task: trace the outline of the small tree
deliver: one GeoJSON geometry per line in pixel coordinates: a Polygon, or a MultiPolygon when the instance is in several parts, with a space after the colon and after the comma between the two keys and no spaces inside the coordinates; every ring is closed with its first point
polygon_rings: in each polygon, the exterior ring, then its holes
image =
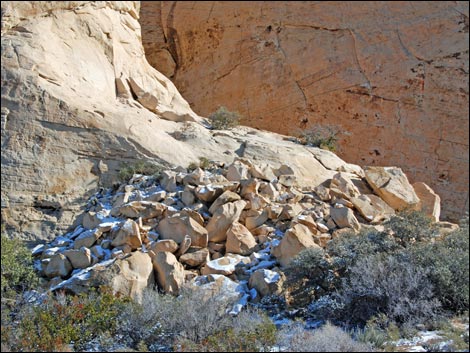
{"type": "Polygon", "coordinates": [[[236,112],[231,112],[221,105],[217,111],[213,113],[209,116],[213,129],[220,130],[231,129],[239,125],[240,115],[236,112]]]}

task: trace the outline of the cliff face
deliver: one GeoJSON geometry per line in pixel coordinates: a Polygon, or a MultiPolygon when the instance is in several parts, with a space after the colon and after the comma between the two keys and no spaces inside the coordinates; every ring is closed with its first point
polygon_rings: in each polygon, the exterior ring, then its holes
{"type": "Polygon", "coordinates": [[[156,161],[194,159],[194,155],[183,153],[184,157],[170,157],[176,146],[170,147],[166,140],[171,137],[164,131],[176,124],[169,121],[160,121],[159,117],[178,121],[199,119],[169,80],[150,66],[146,61],[140,39],[140,26],[138,22],[139,2],[2,2],[2,70],[1,74],[2,94],[1,102],[2,184],[2,223],[6,222],[8,230],[30,238],[50,238],[71,224],[83,198],[101,183],[111,183],[122,163],[132,161],[136,158],[152,158],[156,161]]]}
{"type": "Polygon", "coordinates": [[[243,114],[247,125],[288,134],[319,124],[335,125],[349,133],[340,135],[340,157],[362,165],[396,165],[403,168],[412,181],[424,180],[443,198],[443,217],[459,218],[468,208],[468,131],[469,127],[468,92],[468,16],[469,8],[466,2],[210,2],[169,2],[142,2],[141,17],[143,44],[150,63],[170,77],[198,114],[207,115],[222,105],[243,114]]]}

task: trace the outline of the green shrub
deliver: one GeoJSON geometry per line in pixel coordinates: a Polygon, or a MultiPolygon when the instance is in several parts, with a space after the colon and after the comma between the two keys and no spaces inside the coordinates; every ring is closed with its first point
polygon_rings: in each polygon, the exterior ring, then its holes
{"type": "Polygon", "coordinates": [[[406,247],[411,243],[431,239],[439,234],[437,227],[433,224],[432,219],[420,211],[409,210],[405,210],[390,218],[390,220],[385,223],[385,226],[389,228],[394,232],[394,236],[398,239],[401,245],[406,247]]]}
{"type": "Polygon", "coordinates": [[[236,317],[231,318],[232,326],[218,331],[199,341],[193,341],[186,339],[181,339],[177,341],[178,351],[201,352],[267,352],[276,342],[276,335],[277,331],[275,326],[272,322],[266,315],[259,312],[252,311],[250,312],[242,312],[236,317]]]}
{"type": "Polygon", "coordinates": [[[332,288],[334,278],[329,278],[331,273],[330,268],[330,264],[325,257],[324,249],[318,248],[308,248],[303,250],[296,256],[292,260],[286,268],[284,272],[286,276],[286,280],[283,285],[286,291],[291,298],[290,305],[302,306],[306,305],[313,299],[328,292],[332,288]]]}
{"type": "Polygon", "coordinates": [[[346,332],[340,328],[328,323],[327,323],[319,329],[313,330],[305,330],[302,325],[297,322],[282,329],[279,335],[280,338],[279,345],[287,348],[286,351],[295,352],[368,352],[372,351],[370,345],[356,341],[346,332]]]}
{"type": "Polygon", "coordinates": [[[462,225],[459,229],[449,234],[443,239],[430,243],[418,244],[410,249],[411,257],[416,264],[429,270],[428,277],[434,286],[437,298],[441,301],[445,309],[458,312],[464,310],[468,310],[469,304],[469,230],[468,223],[462,225]]]}
{"type": "Polygon", "coordinates": [[[110,290],[102,289],[101,293],[84,294],[72,297],[60,295],[47,301],[39,307],[25,307],[19,323],[17,349],[23,351],[53,351],[62,350],[72,346],[76,350],[83,349],[85,344],[105,332],[115,333],[119,323],[116,319],[124,304],[128,302],[128,299],[115,297],[110,290]]]}
{"type": "Polygon", "coordinates": [[[324,149],[332,151],[336,151],[339,132],[340,132],[338,126],[328,125],[321,125],[317,124],[307,129],[299,130],[295,133],[297,137],[298,142],[302,144],[314,147],[318,147],[324,149]]]}
{"type": "Polygon", "coordinates": [[[9,239],[6,235],[2,234],[1,237],[1,294],[2,298],[6,297],[12,297],[16,293],[35,288],[39,283],[39,278],[35,272],[33,266],[33,262],[31,253],[21,241],[17,239],[9,239]]]}
{"type": "Polygon", "coordinates": [[[119,172],[119,176],[120,180],[124,182],[128,182],[132,178],[134,174],[138,174],[158,176],[163,169],[160,165],[155,164],[151,162],[143,161],[138,161],[131,165],[127,164],[122,166],[119,172]]]}
{"type": "Polygon", "coordinates": [[[198,168],[205,169],[209,169],[214,167],[214,163],[209,160],[208,158],[204,157],[199,157],[199,163],[192,162],[189,164],[187,169],[190,171],[192,171],[198,168]]]}
{"type": "Polygon", "coordinates": [[[180,128],[181,129],[177,130],[171,134],[176,140],[182,141],[186,141],[192,139],[197,138],[197,131],[195,127],[192,122],[184,122],[180,128]]]}
{"type": "Polygon", "coordinates": [[[413,263],[407,255],[402,253],[395,254],[371,254],[360,259],[350,268],[348,277],[344,279],[342,287],[336,294],[340,301],[345,306],[340,315],[354,324],[365,324],[371,317],[383,314],[393,322],[400,325],[426,322],[439,316],[440,302],[435,298],[434,288],[428,277],[429,271],[413,263]]]}
{"type": "Polygon", "coordinates": [[[220,130],[231,129],[239,125],[240,115],[236,112],[229,112],[226,107],[221,106],[217,111],[213,113],[208,117],[211,122],[212,128],[216,130],[220,130]]]}
{"type": "Polygon", "coordinates": [[[374,229],[362,229],[358,234],[352,233],[354,232],[347,233],[330,241],[327,246],[327,251],[333,259],[333,267],[343,275],[353,265],[360,259],[370,255],[381,253],[391,253],[396,251],[401,248],[394,238],[388,235],[387,232],[380,232],[374,229]]]}

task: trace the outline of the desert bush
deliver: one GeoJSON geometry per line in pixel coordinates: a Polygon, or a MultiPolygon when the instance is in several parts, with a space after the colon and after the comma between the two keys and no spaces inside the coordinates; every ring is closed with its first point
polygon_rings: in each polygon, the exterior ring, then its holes
{"type": "Polygon", "coordinates": [[[21,241],[17,239],[9,239],[6,235],[2,234],[1,237],[1,294],[2,298],[7,297],[12,297],[16,293],[35,288],[39,283],[39,278],[35,272],[33,266],[33,261],[31,253],[21,241]]]}
{"type": "Polygon", "coordinates": [[[437,227],[433,224],[432,219],[420,211],[410,210],[405,210],[391,217],[390,220],[385,223],[385,226],[391,229],[402,246],[408,246],[412,243],[419,241],[427,240],[431,239],[439,234],[437,227]]]}
{"type": "Polygon", "coordinates": [[[340,328],[328,323],[316,330],[305,330],[300,323],[295,323],[283,329],[279,334],[280,339],[278,345],[286,348],[286,351],[295,352],[367,352],[371,351],[371,347],[367,344],[356,341],[346,332],[340,328]]]}
{"type": "Polygon", "coordinates": [[[238,316],[229,318],[232,326],[218,331],[197,342],[186,339],[182,339],[177,342],[178,351],[207,352],[267,352],[276,342],[276,327],[266,315],[254,310],[251,310],[240,313],[238,316]]]}
{"type": "Polygon", "coordinates": [[[216,130],[220,130],[231,129],[239,125],[240,115],[236,112],[230,112],[227,108],[223,107],[219,107],[217,111],[213,113],[208,117],[211,122],[212,128],[216,130]]]}
{"type": "Polygon", "coordinates": [[[197,138],[197,131],[192,122],[184,122],[180,128],[181,129],[177,130],[171,134],[176,140],[182,141],[186,141],[192,139],[197,138]]]}
{"type": "Polygon", "coordinates": [[[133,164],[123,164],[119,172],[119,177],[121,181],[126,182],[132,178],[134,174],[138,174],[158,176],[163,169],[161,166],[147,161],[138,161],[133,164]]]}
{"type": "Polygon", "coordinates": [[[428,277],[433,284],[436,296],[442,303],[445,309],[458,312],[469,309],[469,230],[468,223],[463,223],[459,229],[449,234],[443,239],[430,243],[418,244],[410,249],[411,257],[414,263],[428,270],[428,277]]]}
{"type": "Polygon", "coordinates": [[[306,129],[298,130],[295,134],[299,143],[310,146],[314,147],[318,147],[324,149],[332,151],[336,151],[337,147],[338,136],[340,132],[339,128],[337,126],[329,125],[323,125],[317,124],[306,129]]]}
{"type": "Polygon", "coordinates": [[[333,288],[334,276],[331,277],[330,264],[325,257],[325,252],[320,248],[308,248],[303,250],[296,256],[292,260],[286,268],[284,272],[286,276],[286,280],[284,283],[284,288],[288,294],[292,299],[290,304],[301,305],[307,304],[313,299],[327,292],[333,288]]]}
{"type": "Polygon", "coordinates": [[[115,297],[110,290],[103,288],[100,293],[92,292],[73,297],[62,295],[51,297],[48,301],[37,307],[25,306],[20,316],[21,320],[19,324],[17,334],[18,340],[15,348],[20,351],[58,351],[73,348],[79,351],[89,341],[105,332],[115,333],[118,323],[116,319],[123,306],[127,303],[128,299],[115,297]]]}
{"type": "Polygon", "coordinates": [[[352,233],[354,232],[344,234],[340,237],[334,239],[327,244],[327,251],[332,258],[332,264],[336,270],[340,271],[342,275],[360,259],[370,255],[381,253],[391,253],[401,249],[401,248],[394,238],[387,234],[387,232],[380,232],[374,229],[362,229],[358,234],[352,233]]]}
{"type": "Polygon", "coordinates": [[[205,169],[209,169],[214,167],[214,163],[209,160],[208,158],[204,157],[199,157],[199,163],[192,162],[189,164],[187,169],[190,171],[192,171],[198,168],[205,169]]]}
{"type": "Polygon", "coordinates": [[[434,288],[428,277],[429,271],[412,263],[406,254],[373,254],[358,260],[350,269],[348,278],[344,278],[342,288],[335,294],[344,305],[341,315],[354,324],[364,324],[372,317],[384,313],[391,321],[400,325],[424,322],[437,317],[441,305],[433,293],[434,288]]]}

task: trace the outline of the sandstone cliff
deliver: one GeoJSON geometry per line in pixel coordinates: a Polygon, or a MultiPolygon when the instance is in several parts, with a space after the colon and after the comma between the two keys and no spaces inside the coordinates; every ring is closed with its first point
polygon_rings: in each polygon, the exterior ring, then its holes
{"type": "Polygon", "coordinates": [[[319,184],[334,174],[316,159],[310,150],[285,140],[283,136],[261,132],[248,128],[240,128],[233,132],[213,132],[203,126],[203,120],[193,112],[171,82],[147,63],[141,44],[137,2],[2,2],[2,165],[1,172],[2,222],[6,223],[9,234],[32,239],[51,239],[76,222],[85,199],[100,186],[108,186],[115,182],[117,173],[124,163],[133,163],[141,158],[162,164],[186,166],[201,156],[224,162],[232,162],[234,157],[258,158],[277,167],[284,161],[289,161],[305,182],[319,184]]]}
{"type": "Polygon", "coordinates": [[[460,217],[468,207],[468,113],[468,2],[195,2],[142,2],[141,18],[143,42],[150,63],[173,80],[178,88],[199,114],[206,115],[221,105],[240,112],[246,117],[244,124],[277,132],[290,134],[318,123],[336,125],[350,134],[341,136],[341,157],[362,165],[397,165],[404,169],[412,181],[425,181],[442,196],[445,216],[460,217]]]}

